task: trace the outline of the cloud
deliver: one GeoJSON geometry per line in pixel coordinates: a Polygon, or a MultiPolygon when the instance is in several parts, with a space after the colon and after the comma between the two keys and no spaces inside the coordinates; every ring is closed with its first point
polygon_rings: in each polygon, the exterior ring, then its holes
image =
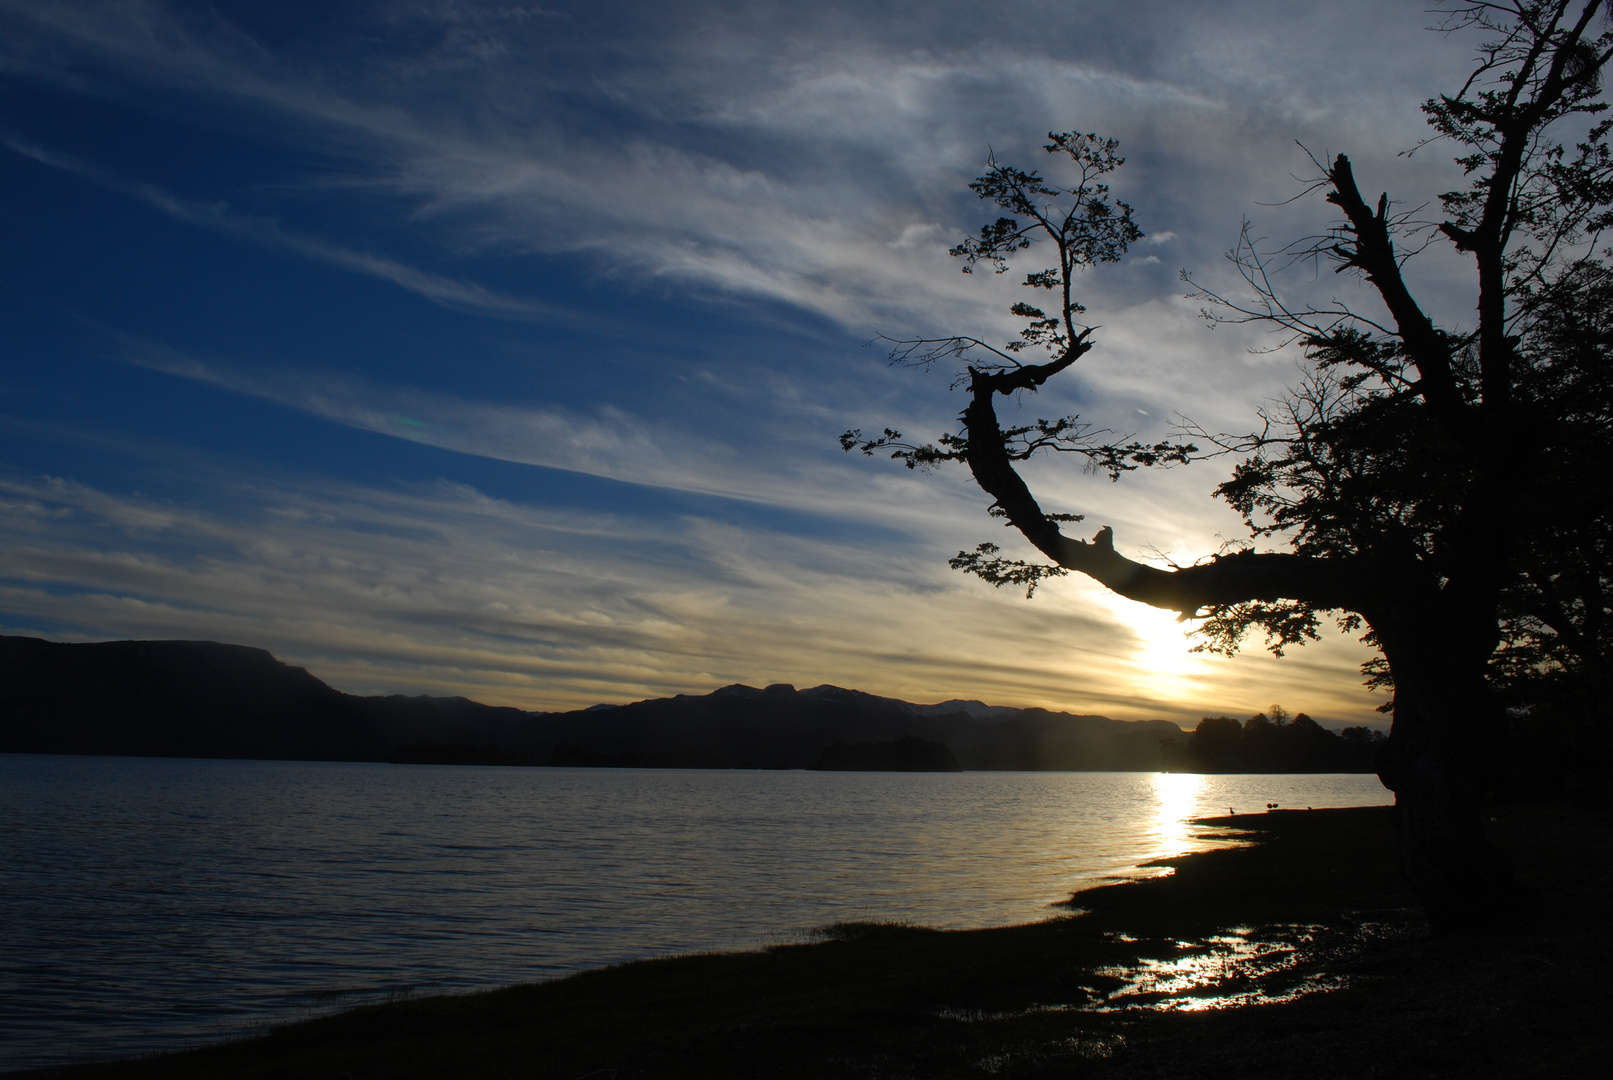
{"type": "Polygon", "coordinates": [[[233,213],[225,202],[203,203],[182,199],[151,184],[123,180],[96,166],[22,142],[6,139],[0,143],[21,155],[138,200],[184,223],[289,251],[313,260],[379,278],[445,307],[491,315],[578,324],[576,314],[539,301],[502,295],[474,283],[454,280],[385,257],[354,250],[321,239],[284,229],[276,222],[233,213]]]}
{"type": "MultiPolygon", "coordinates": [[[[686,419],[661,415],[641,416],[603,404],[587,415],[556,405],[508,405],[392,385],[376,385],[361,378],[281,364],[253,366],[199,359],[165,345],[115,333],[119,358],[143,368],[268,400],[353,428],[468,455],[603,478],[619,482],[844,518],[854,515],[892,527],[913,529],[975,510],[971,499],[959,506],[955,486],[926,485],[914,476],[857,470],[828,436],[805,439],[797,459],[745,453],[743,433],[735,428],[711,437],[692,430],[686,419]],[[904,498],[891,499],[893,483],[908,492],[904,498]]],[[[798,438],[798,433],[781,432],[778,439],[798,438]]],[[[711,393],[732,393],[734,388],[720,387],[711,393]]]]}
{"type": "MultiPolygon", "coordinates": [[[[769,430],[771,454],[756,455],[745,448],[764,439],[737,426],[707,435],[691,430],[686,418],[635,415],[618,408],[602,406],[589,416],[557,406],[517,406],[479,401],[278,364],[254,367],[200,360],[164,345],[120,335],[121,357],[139,366],[275,402],[353,428],[459,453],[818,516],[845,531],[878,526],[893,535],[924,536],[938,548],[937,562],[997,531],[981,514],[982,498],[960,466],[931,475],[912,472],[884,460],[844,454],[820,431],[769,430]],[[779,448],[786,442],[796,443],[788,455],[779,448]]],[[[1111,525],[1123,550],[1139,555],[1156,549],[1184,564],[1209,555],[1244,531],[1236,514],[1206,496],[1223,471],[1218,463],[1132,476],[1120,485],[1088,473],[1056,455],[1029,462],[1023,469],[1049,510],[1087,514],[1087,524],[1069,526],[1078,535],[1111,525]]],[[[1076,404],[1048,394],[1052,401],[1003,402],[1005,418],[1026,411],[1045,412],[1076,404]]],[[[1213,414],[1234,413],[1241,402],[1205,393],[1198,404],[1213,414]]],[[[1144,398],[1150,372],[1115,365],[1139,382],[1118,384],[1144,398]]],[[[1016,535],[994,539],[1038,558],[1016,535]]],[[[761,413],[770,425],[779,406],[766,401],[761,413]]],[[[908,428],[918,438],[934,434],[917,422],[908,428]]]]}
{"type": "MultiPolygon", "coordinates": [[[[946,249],[982,217],[961,193],[991,144],[1010,159],[1040,162],[1040,133],[1070,126],[1118,133],[1133,161],[1115,180],[1153,235],[1126,271],[1089,274],[1080,283],[1105,351],[1158,339],[1150,318],[1182,292],[1173,270],[1188,265],[1211,287],[1235,287],[1220,259],[1247,211],[1279,237],[1315,231],[1327,211],[1313,202],[1281,207],[1306,161],[1293,142],[1348,141],[1364,181],[1415,194],[1451,187],[1450,166],[1435,154],[1395,157],[1424,131],[1416,103],[1466,66],[1461,48],[1430,52],[1389,27],[1415,31],[1426,16],[1385,2],[1367,19],[1323,5],[1234,4],[1212,16],[1175,5],[1037,5],[1037,36],[975,4],[947,4],[876,13],[855,5],[682,5],[675,16],[641,5],[560,5],[536,15],[502,5],[385,4],[354,17],[346,37],[309,35],[269,46],[250,25],[163,3],[5,4],[36,77],[101,81],[101,93],[117,95],[124,81],[169,87],[218,109],[269,115],[278,135],[344,166],[299,179],[372,196],[372,215],[456,257],[470,251],[544,263],[571,259],[583,275],[792,306],[860,335],[965,333],[1005,341],[1015,335],[1011,284],[963,278],[946,249]],[[1359,60],[1343,69],[1330,61],[1342,49],[1359,60]]],[[[115,181],[174,217],[384,279],[450,307],[566,323],[567,312],[230,210],[224,200],[184,200],[149,183],[115,181]]],[[[1084,410],[1132,415],[1140,385],[1155,416],[1192,409],[1204,422],[1202,364],[1145,364],[1147,375],[1107,377],[1094,361],[1084,410]]],[[[1245,417],[1292,378],[1288,365],[1220,364],[1213,383],[1245,417]]],[[[1443,285],[1450,268],[1423,258],[1437,286],[1430,306],[1459,320],[1467,301],[1443,285]]],[[[1233,332],[1209,338],[1195,322],[1198,356],[1235,357],[1252,342],[1233,332]]],[[[1288,285],[1326,300],[1341,283],[1298,275],[1288,285]]],[[[1372,308],[1375,300],[1344,285],[1348,299],[1372,308]]]]}
{"type": "Polygon", "coordinates": [[[907,698],[963,696],[1132,717],[1170,716],[1189,723],[1203,710],[1253,711],[1274,697],[1328,719],[1361,719],[1370,699],[1329,689],[1359,658],[1338,641],[1280,665],[1256,654],[1233,662],[1188,656],[1165,635],[1143,639],[1098,595],[1056,595],[1021,604],[947,572],[931,551],[814,540],[691,517],[653,527],[629,514],[580,513],[523,506],[450,482],[381,491],[349,485],[254,481],[189,478],[208,507],[111,493],[63,479],[0,477],[0,606],[9,632],[29,630],[65,637],[205,637],[258,645],[353,692],[449,692],[531,708],[564,708],[680,692],[702,693],[731,682],[834,682],[907,698]]]}
{"type": "MultiPolygon", "coordinates": [[[[1120,184],[1143,205],[1145,226],[1172,236],[1184,261],[1211,262],[1234,236],[1238,211],[1293,194],[1294,141],[1341,136],[1389,161],[1423,131],[1415,104],[1430,93],[1426,48],[1388,46],[1385,23],[1416,27],[1424,17],[1384,3],[1369,31],[1358,17],[1311,6],[1239,4],[1213,19],[1164,6],[1138,40],[1134,5],[1043,7],[1036,39],[968,3],[878,17],[851,5],[824,5],[808,16],[780,7],[681,6],[677,17],[656,16],[643,6],[565,7],[543,17],[514,17],[501,6],[385,5],[370,15],[378,34],[357,34],[340,58],[312,46],[269,49],[246,26],[157,3],[0,6],[36,36],[59,42],[126,78],[179,88],[305,126],[297,137],[355,166],[346,184],[405,202],[414,224],[450,248],[583,257],[589,269],[786,302],[856,329],[993,332],[1007,322],[956,274],[944,248],[975,213],[960,213],[958,192],[991,145],[1032,160],[1041,131],[1072,126],[1120,133],[1135,160],[1120,184]],[[1347,70],[1320,63],[1365,34],[1374,41],[1347,70]],[[936,231],[929,245],[902,243],[916,229],[936,231]],[[1225,226],[1206,235],[1212,206],[1225,226]]],[[[443,302],[517,314],[525,303],[258,221],[224,218],[229,228],[392,281],[443,302]]],[[[168,211],[220,226],[211,206],[175,202],[168,211]]],[[[1396,163],[1403,176],[1427,181],[1432,157],[1396,163]]],[[[1285,223],[1296,215],[1272,206],[1264,216],[1285,223]]]]}

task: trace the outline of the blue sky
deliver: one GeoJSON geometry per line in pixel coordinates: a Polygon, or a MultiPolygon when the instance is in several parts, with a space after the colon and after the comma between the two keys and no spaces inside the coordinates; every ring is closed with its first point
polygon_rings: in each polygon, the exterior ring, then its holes
{"type": "MultiPolygon", "coordinates": [[[[1223,255],[1247,217],[1260,235],[1289,240],[1330,222],[1319,198],[1289,202],[1310,166],[1298,146],[1351,154],[1364,186],[1414,206],[1455,183],[1439,147],[1401,157],[1423,134],[1418,102],[1461,81],[1471,43],[1423,31],[1431,16],[1404,3],[692,4],[0,2],[0,631],[82,640],[129,637],[210,638],[261,646],[350,692],[444,692],[546,710],[766,682],[833,683],[916,700],[968,697],[1133,718],[1252,712],[1275,701],[1338,723],[1375,719],[1356,670],[1364,649],[1341,637],[1272,660],[1255,644],[1236,660],[1197,656],[1170,617],[1064,578],[1027,600],[949,571],[945,558],[986,538],[1013,548],[961,471],[926,477],[840,453],[835,437],[848,426],[938,434],[957,412],[947,373],[889,369],[873,337],[947,333],[1010,338],[1011,283],[961,273],[945,251],[984,219],[966,186],[987,156],[1037,164],[1049,129],[1114,134],[1130,160],[1114,182],[1148,234],[1127,260],[1082,282],[1099,344],[1072,379],[1022,406],[1156,439],[1180,413],[1213,430],[1248,430],[1258,407],[1298,379],[1297,357],[1254,330],[1206,327],[1176,273],[1226,283],[1223,255]]],[[[1115,528],[1122,549],[1185,562],[1244,534],[1208,494],[1227,467],[1214,461],[1114,484],[1051,464],[1031,470],[1048,505],[1115,528]]],[[[1460,263],[1433,249],[1412,270],[1437,311],[1461,322],[1460,263]]],[[[1284,286],[1370,307],[1357,283],[1296,266],[1284,286]]]]}

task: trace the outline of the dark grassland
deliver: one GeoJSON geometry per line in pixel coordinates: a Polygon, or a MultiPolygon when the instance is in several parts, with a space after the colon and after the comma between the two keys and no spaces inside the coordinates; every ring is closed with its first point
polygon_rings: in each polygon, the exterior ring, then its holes
{"type": "Polygon", "coordinates": [[[1040,1076],[1153,1077],[1577,1076],[1599,1072],[1609,1053],[1610,816],[1601,812],[1514,807],[1499,812],[1495,834],[1514,859],[1522,889],[1515,905],[1482,936],[1431,938],[1397,867],[1388,811],[1379,808],[1285,812],[1217,820],[1214,825],[1250,831],[1257,844],[1171,860],[1173,876],[1088,890],[1075,898],[1083,914],[1022,926],[953,933],[884,925],[849,925],[826,929],[822,940],[760,951],[647,961],[484,994],[400,1001],[290,1026],[257,1038],[133,1062],[66,1070],[70,1077],[288,1077],[309,1078],[434,1077],[915,1077],[1040,1076]],[[1289,969],[1268,975],[1228,954],[1206,995],[1249,994],[1342,980],[1345,987],[1288,1001],[1193,1012],[1152,1008],[1147,994],[1107,998],[1141,962],[1207,955],[1203,941],[1234,928],[1252,929],[1251,939],[1278,943],[1289,969]]]}

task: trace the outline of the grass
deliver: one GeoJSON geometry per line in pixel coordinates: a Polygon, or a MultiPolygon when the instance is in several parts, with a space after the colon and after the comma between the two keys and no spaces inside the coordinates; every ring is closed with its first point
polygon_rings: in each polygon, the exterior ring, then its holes
{"type": "Polygon", "coordinates": [[[754,952],[688,956],[628,964],[543,983],[463,996],[403,1000],[293,1025],[250,1039],[131,1062],[64,1070],[65,1078],[186,1078],[552,1077],[561,1080],[652,1077],[896,1077],[1563,1076],[1592,1071],[1608,1055],[1610,830],[1607,815],[1514,808],[1496,823],[1498,837],[1514,854],[1527,895],[1512,924],[1479,938],[1431,938],[1398,871],[1387,811],[1373,808],[1271,813],[1216,822],[1249,830],[1256,844],[1172,859],[1173,875],[1078,893],[1079,914],[1024,926],[948,932],[888,924],[842,924],[824,929],[820,940],[754,952]],[[1255,1003],[1193,1012],[1193,1007],[1230,1001],[1255,1003]]]}

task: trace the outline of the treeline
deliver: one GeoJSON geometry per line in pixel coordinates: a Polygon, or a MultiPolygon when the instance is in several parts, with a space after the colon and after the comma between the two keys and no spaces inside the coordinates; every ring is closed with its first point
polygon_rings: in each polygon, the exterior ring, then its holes
{"type": "Polygon", "coordinates": [[[1305,713],[1291,714],[1276,704],[1267,712],[1257,713],[1244,722],[1228,716],[1204,717],[1185,740],[1160,747],[1172,770],[1221,773],[1306,773],[1373,772],[1375,755],[1386,740],[1386,734],[1365,726],[1347,728],[1337,733],[1322,727],[1305,713]]]}

